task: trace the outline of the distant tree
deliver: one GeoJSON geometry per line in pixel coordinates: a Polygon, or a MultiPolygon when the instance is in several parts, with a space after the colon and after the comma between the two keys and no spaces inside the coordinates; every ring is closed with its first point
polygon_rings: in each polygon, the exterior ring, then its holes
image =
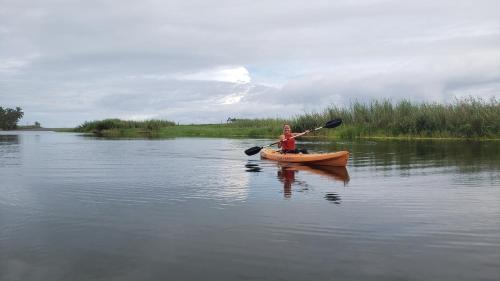
{"type": "Polygon", "coordinates": [[[5,130],[12,130],[17,128],[17,124],[19,120],[23,117],[24,113],[20,107],[16,107],[15,109],[8,108],[4,108],[0,107],[0,129],[5,130]]]}
{"type": "Polygon", "coordinates": [[[41,124],[37,121],[34,123],[34,127],[37,128],[41,128],[41,124]]]}

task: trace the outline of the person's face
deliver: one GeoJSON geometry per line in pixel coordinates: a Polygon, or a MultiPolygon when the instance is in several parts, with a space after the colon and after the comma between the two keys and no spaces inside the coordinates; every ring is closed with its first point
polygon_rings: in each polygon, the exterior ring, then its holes
{"type": "Polygon", "coordinates": [[[289,125],[285,125],[283,128],[283,132],[286,134],[287,134],[291,133],[291,129],[289,125]]]}

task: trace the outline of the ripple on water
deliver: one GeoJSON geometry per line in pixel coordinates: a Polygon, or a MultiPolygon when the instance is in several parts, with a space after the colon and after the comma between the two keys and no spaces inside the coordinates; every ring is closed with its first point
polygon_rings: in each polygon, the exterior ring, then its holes
{"type": "MultiPolygon", "coordinates": [[[[267,140],[196,139],[146,140],[113,140],[89,139],[70,134],[28,135],[18,137],[18,142],[4,145],[0,137],[0,265],[12,257],[21,260],[29,268],[40,268],[53,273],[51,280],[76,279],[91,279],[96,276],[129,276],[158,279],[195,280],[209,276],[213,279],[230,280],[325,280],[333,277],[343,280],[403,280],[409,276],[424,280],[494,280],[500,273],[495,261],[500,259],[499,161],[496,147],[476,145],[472,154],[466,151],[469,145],[401,142],[309,142],[300,144],[312,151],[350,150],[351,156],[347,169],[331,169],[278,163],[244,155],[244,150],[260,143],[267,144],[267,140]]],[[[9,265],[0,272],[0,279],[8,279],[16,273],[9,265]]]]}

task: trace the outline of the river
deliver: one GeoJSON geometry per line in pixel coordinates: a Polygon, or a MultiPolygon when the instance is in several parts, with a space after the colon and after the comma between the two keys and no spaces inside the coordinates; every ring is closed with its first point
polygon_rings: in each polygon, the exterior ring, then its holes
{"type": "Polygon", "coordinates": [[[249,147],[268,144],[271,140],[255,139],[184,138],[152,140],[140,139],[119,140],[94,138],[71,133],[39,132],[0,132],[0,280],[365,280],[500,280],[500,142],[418,141],[302,141],[298,145],[314,152],[349,150],[351,154],[347,168],[325,168],[280,164],[242,153],[249,147]]]}

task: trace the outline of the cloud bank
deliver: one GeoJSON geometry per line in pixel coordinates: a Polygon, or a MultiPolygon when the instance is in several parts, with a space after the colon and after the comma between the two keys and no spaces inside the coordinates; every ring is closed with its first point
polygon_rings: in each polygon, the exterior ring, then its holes
{"type": "Polygon", "coordinates": [[[183,123],[221,122],[229,117],[249,118],[260,117],[285,117],[313,110],[320,110],[331,104],[346,105],[351,101],[381,98],[447,102],[461,96],[500,97],[500,18],[497,14],[500,5],[499,1],[313,1],[155,1],[49,1],[0,0],[0,106],[22,106],[26,113],[22,123],[40,122],[47,127],[75,126],[86,120],[114,117],[128,119],[164,118],[183,123]]]}

